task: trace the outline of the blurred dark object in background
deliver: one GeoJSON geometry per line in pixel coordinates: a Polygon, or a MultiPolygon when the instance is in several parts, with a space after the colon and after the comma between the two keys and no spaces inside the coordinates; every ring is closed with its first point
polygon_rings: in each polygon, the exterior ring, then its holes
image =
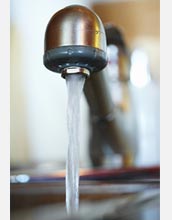
{"type": "MultiPolygon", "coordinates": [[[[111,108],[106,116],[101,120],[95,120],[96,118],[94,112],[90,111],[90,123],[91,129],[90,136],[89,149],[89,153],[93,168],[94,167],[129,167],[135,165],[135,161],[137,154],[138,144],[137,137],[138,139],[137,130],[135,112],[135,107],[133,104],[131,93],[129,86],[130,74],[130,55],[129,50],[127,46],[122,32],[120,28],[110,23],[106,23],[108,24],[104,24],[107,40],[107,46],[108,64],[106,68],[101,72],[104,86],[102,86],[101,91],[105,86],[108,95],[103,99],[106,99],[105,105],[107,105],[109,99],[111,102],[111,108]]],[[[96,98],[94,99],[98,98],[98,92],[96,98]]],[[[103,108],[105,106],[102,104],[103,108]]]]}

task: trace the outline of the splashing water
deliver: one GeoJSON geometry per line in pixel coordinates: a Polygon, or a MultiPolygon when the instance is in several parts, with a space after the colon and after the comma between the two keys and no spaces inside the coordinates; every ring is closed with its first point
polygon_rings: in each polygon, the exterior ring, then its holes
{"type": "Polygon", "coordinates": [[[78,75],[69,75],[66,77],[66,81],[68,92],[68,96],[67,117],[68,135],[69,139],[68,146],[68,151],[66,163],[66,205],[67,213],[69,214],[73,214],[77,212],[79,208],[79,135],[79,129],[80,107],[80,100],[85,80],[85,77],[82,76],[77,74],[78,75]]]}

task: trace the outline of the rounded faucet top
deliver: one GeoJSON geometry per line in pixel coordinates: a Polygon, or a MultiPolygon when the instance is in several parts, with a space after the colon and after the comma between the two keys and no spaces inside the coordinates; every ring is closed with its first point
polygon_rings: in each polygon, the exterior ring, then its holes
{"type": "Polygon", "coordinates": [[[79,67],[88,69],[91,72],[96,72],[101,70],[107,65],[106,44],[106,36],[105,32],[104,27],[99,17],[91,10],[84,6],[78,5],[72,5],[64,8],[55,13],[51,18],[47,26],[45,34],[44,47],[44,65],[50,70],[56,72],[61,72],[65,69],[71,67],[79,67]]]}
{"type": "Polygon", "coordinates": [[[91,10],[84,6],[76,5],[72,5],[62,9],[54,14],[50,20],[47,26],[45,37],[45,43],[44,47],[45,51],[56,48],[60,46],[77,45],[89,46],[104,50],[106,50],[106,44],[105,31],[102,23],[99,17],[91,10]]]}

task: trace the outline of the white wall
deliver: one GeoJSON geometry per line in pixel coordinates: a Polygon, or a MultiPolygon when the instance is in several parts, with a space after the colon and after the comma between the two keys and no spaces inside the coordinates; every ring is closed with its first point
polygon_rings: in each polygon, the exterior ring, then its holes
{"type": "MultiPolygon", "coordinates": [[[[68,0],[64,1],[52,0],[31,0],[27,1],[19,0],[11,0],[11,162],[20,163],[32,161],[35,162],[54,161],[65,162],[67,147],[66,116],[67,95],[66,84],[65,80],[62,79],[61,76],[46,69],[43,64],[43,57],[44,35],[47,23],[53,14],[65,6],[72,4],[81,4],[89,7],[88,1],[76,1],[68,0]]],[[[84,97],[83,95],[81,106],[81,137],[80,158],[82,163],[87,162],[88,122],[87,114],[88,108],[84,97]]]]}

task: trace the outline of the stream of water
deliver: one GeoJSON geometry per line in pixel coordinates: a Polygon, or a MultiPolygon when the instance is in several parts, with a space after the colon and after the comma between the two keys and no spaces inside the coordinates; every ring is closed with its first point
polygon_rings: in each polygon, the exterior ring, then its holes
{"type": "Polygon", "coordinates": [[[85,77],[84,77],[80,75],[70,75],[66,77],[66,81],[68,93],[67,117],[68,137],[68,150],[66,162],[66,205],[67,213],[69,214],[73,214],[77,212],[79,208],[79,139],[80,133],[79,135],[80,113],[80,100],[85,80],[85,77]]]}

